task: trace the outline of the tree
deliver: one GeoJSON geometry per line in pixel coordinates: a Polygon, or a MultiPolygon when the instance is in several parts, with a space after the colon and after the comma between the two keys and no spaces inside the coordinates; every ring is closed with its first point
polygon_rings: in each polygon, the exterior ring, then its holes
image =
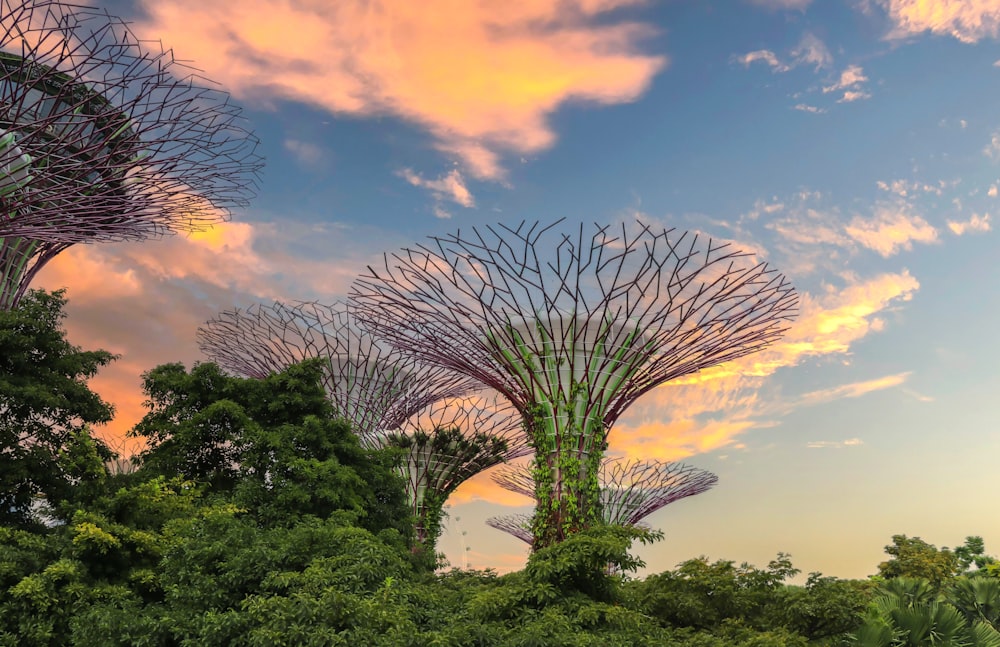
{"type": "Polygon", "coordinates": [[[96,452],[107,459],[111,454],[104,445],[91,437],[88,425],[109,422],[114,408],[88,387],[87,380],[117,357],[104,350],[84,351],[68,342],[62,324],[66,301],[63,291],[49,292],[35,290],[28,293],[17,308],[10,310],[0,309],[0,523],[22,525],[31,523],[33,502],[41,495],[52,505],[70,496],[73,486],[88,478],[100,477],[101,472],[94,470],[94,461],[84,458],[96,452]]]}
{"type": "Polygon", "coordinates": [[[879,574],[886,578],[906,577],[927,579],[936,588],[940,588],[944,582],[955,576],[960,570],[960,562],[958,557],[946,548],[939,549],[917,537],[910,538],[905,535],[893,535],[892,544],[885,547],[885,552],[892,558],[878,565],[879,574]]]}
{"type": "Polygon", "coordinates": [[[984,540],[979,536],[968,536],[965,540],[964,544],[954,550],[954,554],[958,558],[961,571],[968,573],[974,564],[976,567],[976,572],[987,572],[989,566],[997,564],[997,558],[985,554],[985,547],[984,540]]]}
{"type": "Polygon", "coordinates": [[[150,411],[130,433],[146,438],[150,447],[141,454],[141,474],[172,476],[178,474],[207,486],[210,493],[230,496],[266,524],[288,523],[305,516],[327,517],[336,511],[348,511],[357,516],[360,525],[376,533],[392,527],[407,537],[412,527],[404,500],[401,479],[391,470],[397,457],[390,453],[363,449],[346,421],[336,418],[321,383],[323,369],[318,359],[297,364],[261,380],[228,376],[212,363],[198,364],[189,372],[180,364],[165,364],[144,374],[144,387],[150,411]]]}

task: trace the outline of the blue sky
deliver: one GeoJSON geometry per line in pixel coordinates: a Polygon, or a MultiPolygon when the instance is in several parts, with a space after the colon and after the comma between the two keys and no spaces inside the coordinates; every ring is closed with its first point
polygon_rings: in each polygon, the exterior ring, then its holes
{"type": "MultiPolygon", "coordinates": [[[[261,301],[342,298],[363,265],[426,236],[500,222],[567,218],[567,225],[644,220],[731,240],[782,270],[801,292],[801,316],[783,341],[763,353],[657,390],[637,402],[611,434],[611,451],[621,455],[681,459],[720,475],[715,490],[664,508],[649,519],[668,539],[639,551],[655,572],[698,555],[764,564],[779,551],[789,552],[800,569],[857,578],[873,573],[892,534],[904,533],[952,547],[972,533],[984,536],[988,552],[1000,552],[1000,521],[989,511],[1000,487],[996,321],[1000,307],[993,226],[1000,182],[1000,2],[995,0],[719,1],[561,0],[392,2],[278,0],[107,2],[103,4],[229,89],[261,140],[267,164],[253,205],[210,232],[141,243],[73,247],[46,268],[35,285],[69,288],[71,340],[86,347],[103,347],[123,355],[93,385],[118,406],[119,418],[105,433],[118,436],[142,415],[139,373],[162,362],[199,360],[194,329],[220,311],[261,301]]],[[[442,545],[454,563],[507,570],[524,564],[522,544],[482,524],[486,516],[528,510],[527,502],[499,491],[480,477],[457,492],[442,545]]]]}

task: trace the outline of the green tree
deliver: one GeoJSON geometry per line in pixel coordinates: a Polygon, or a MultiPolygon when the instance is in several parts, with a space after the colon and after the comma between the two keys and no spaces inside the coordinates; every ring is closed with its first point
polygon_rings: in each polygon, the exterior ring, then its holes
{"type": "Polygon", "coordinates": [[[905,535],[893,535],[892,544],[885,547],[885,552],[892,557],[878,565],[879,574],[885,578],[907,577],[914,578],[925,578],[936,588],[940,588],[943,584],[955,576],[961,570],[959,558],[947,548],[939,549],[917,537],[910,538],[905,535]]]}
{"type": "Polygon", "coordinates": [[[989,566],[997,564],[997,558],[985,554],[985,547],[984,540],[979,536],[967,536],[963,545],[955,549],[954,553],[958,559],[961,571],[966,573],[970,572],[972,566],[975,565],[977,572],[981,571],[986,574],[989,566]]]}
{"type": "Polygon", "coordinates": [[[213,363],[198,364],[188,372],[181,364],[166,364],[144,374],[144,386],[149,412],[131,433],[146,439],[149,447],[141,455],[140,476],[180,474],[207,487],[209,493],[229,497],[264,524],[289,524],[309,515],[324,518],[337,511],[351,511],[361,526],[376,533],[389,528],[408,538],[413,532],[400,478],[393,470],[399,455],[391,451],[365,451],[345,421],[336,417],[321,384],[322,360],[309,360],[261,380],[227,376],[213,363]]]}
{"type": "Polygon", "coordinates": [[[72,496],[75,487],[88,479],[99,478],[105,472],[95,468],[94,453],[106,459],[111,454],[104,445],[90,436],[88,425],[109,422],[114,409],[89,388],[87,380],[116,357],[105,351],[84,351],[68,342],[62,324],[65,302],[64,293],[34,290],[27,293],[16,309],[0,311],[0,523],[22,525],[32,523],[32,504],[39,496],[54,505],[72,496]]]}

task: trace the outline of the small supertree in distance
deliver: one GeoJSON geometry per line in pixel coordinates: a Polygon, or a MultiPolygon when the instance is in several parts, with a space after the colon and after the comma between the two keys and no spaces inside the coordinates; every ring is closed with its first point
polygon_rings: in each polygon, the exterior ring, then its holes
{"type": "Polygon", "coordinates": [[[440,530],[441,510],[446,498],[466,479],[499,463],[530,453],[520,417],[509,402],[498,394],[484,394],[482,386],[470,378],[438,366],[421,363],[378,342],[357,327],[347,303],[324,305],[306,302],[289,305],[278,303],[225,312],[198,330],[200,350],[226,370],[245,377],[261,378],[306,359],[321,358],[325,361],[324,388],[337,413],[350,421],[364,447],[371,449],[398,448],[404,456],[398,470],[406,482],[420,545],[432,550],[440,530]]]}
{"type": "Polygon", "coordinates": [[[405,459],[398,469],[406,482],[406,492],[413,510],[417,539],[425,549],[433,551],[441,530],[443,507],[449,496],[466,480],[501,463],[530,454],[531,450],[519,415],[513,405],[502,396],[494,392],[438,401],[406,421],[398,429],[378,434],[378,446],[397,448],[402,451],[405,459]]]}
{"type": "Polygon", "coordinates": [[[534,548],[548,546],[601,520],[598,471],[613,423],[637,398],[667,381],[758,351],[778,339],[795,313],[797,297],[784,277],[749,255],[702,235],[643,225],[596,226],[590,235],[584,229],[562,231],[559,222],[545,227],[538,224],[502,225],[431,238],[431,242],[384,256],[384,262],[361,275],[350,290],[360,321],[376,336],[404,353],[474,378],[505,395],[522,414],[535,456],[533,473],[537,506],[533,524],[534,548]]]}
{"type": "MultiPolygon", "coordinates": [[[[601,486],[600,495],[602,519],[606,524],[646,527],[642,520],[661,508],[678,500],[705,492],[717,484],[719,478],[711,472],[681,463],[652,460],[640,460],[621,458],[604,458],[599,475],[601,486]]],[[[492,480],[504,489],[533,498],[535,486],[531,468],[524,465],[508,465],[492,473],[492,480]]],[[[531,524],[529,515],[514,514],[489,518],[486,524],[501,530],[531,544],[531,524]]]]}
{"type": "Polygon", "coordinates": [[[196,230],[229,217],[231,208],[248,204],[263,160],[256,153],[257,140],[244,126],[238,108],[229,103],[229,95],[206,84],[193,70],[178,63],[171,52],[138,40],[125,23],[100,9],[58,1],[34,0],[0,0],[0,309],[15,307],[32,279],[48,261],[74,243],[140,240],[180,230],[196,230]]]}
{"type": "Polygon", "coordinates": [[[275,303],[224,312],[198,329],[197,336],[201,351],[225,370],[240,376],[260,379],[307,359],[322,358],[325,363],[323,385],[336,413],[350,421],[362,444],[370,448],[380,446],[383,432],[398,430],[410,418],[441,399],[460,397],[484,387],[467,377],[438,366],[422,363],[374,340],[355,323],[351,307],[342,302],[326,305],[313,302],[275,303]]]}

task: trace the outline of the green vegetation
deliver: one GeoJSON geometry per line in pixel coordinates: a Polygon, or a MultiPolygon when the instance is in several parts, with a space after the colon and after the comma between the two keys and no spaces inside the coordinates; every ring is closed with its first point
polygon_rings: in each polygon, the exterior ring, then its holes
{"type": "Polygon", "coordinates": [[[642,565],[629,551],[634,542],[654,542],[663,536],[643,529],[596,525],[533,553],[524,570],[501,576],[488,571],[435,571],[436,564],[418,549],[401,482],[393,470],[400,453],[364,451],[346,424],[334,418],[320,385],[320,365],[306,362],[261,382],[228,377],[211,364],[161,366],[144,375],[149,412],[133,432],[149,441],[134,473],[113,475],[105,466],[111,451],[92,437],[87,425],[109,418],[111,409],[86,387],[85,379],[114,358],[104,352],[84,352],[67,344],[60,327],[63,296],[35,292],[0,322],[0,461],[0,645],[145,645],[598,646],[791,647],[812,645],[1000,647],[1000,567],[977,536],[952,551],[903,535],[894,536],[876,576],[866,580],[843,580],[812,573],[801,587],[786,582],[798,573],[788,555],[780,554],[764,568],[701,557],[641,580],[628,577],[642,565]]]}

